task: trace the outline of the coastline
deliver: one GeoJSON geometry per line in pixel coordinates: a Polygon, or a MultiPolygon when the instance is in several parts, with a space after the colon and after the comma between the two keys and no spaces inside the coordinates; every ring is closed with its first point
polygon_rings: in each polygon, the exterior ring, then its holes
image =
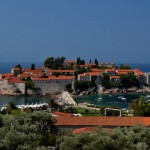
{"type": "MultiPolygon", "coordinates": [[[[77,94],[69,93],[72,97],[91,95],[108,95],[112,94],[110,95],[126,94],[143,94],[150,93],[150,87],[149,90],[146,90],[142,89],[134,91],[120,92],[116,92],[116,89],[108,89],[102,92],[100,92],[88,94],[82,94],[82,92],[80,94],[77,94]]],[[[57,99],[60,98],[61,93],[59,94],[50,94],[46,95],[32,94],[26,95],[15,93],[11,94],[13,93],[8,94],[10,93],[5,94],[7,93],[0,93],[0,96],[10,96],[10,97],[12,96],[17,97],[15,96],[20,97],[45,97],[57,99]]],[[[85,91],[83,91],[83,93],[85,93],[85,91]]]]}

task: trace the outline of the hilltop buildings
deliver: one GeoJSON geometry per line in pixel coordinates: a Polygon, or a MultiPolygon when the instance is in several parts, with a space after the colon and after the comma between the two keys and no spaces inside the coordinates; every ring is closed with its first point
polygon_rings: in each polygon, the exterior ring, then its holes
{"type": "Polygon", "coordinates": [[[77,65],[77,62],[74,60],[69,60],[60,65],[62,66],[66,69],[54,69],[43,66],[44,67],[37,68],[33,70],[29,68],[12,68],[11,73],[7,74],[0,74],[0,90],[1,94],[5,93],[7,94],[12,93],[10,94],[16,93],[25,94],[26,90],[26,84],[27,84],[29,80],[33,82],[35,90],[36,88],[38,92],[38,93],[42,95],[51,94],[55,94],[60,93],[64,90],[66,90],[66,85],[70,84],[74,89],[74,82],[76,81],[89,82],[94,81],[96,85],[101,85],[101,82],[104,74],[108,74],[109,76],[109,81],[118,83],[121,82],[120,76],[122,75],[126,75],[130,74],[135,75],[139,83],[139,88],[143,88],[144,83],[150,85],[150,74],[146,73],[145,74],[141,71],[138,69],[118,69],[114,63],[101,63],[97,65],[93,63],[85,63],[81,65],[77,65]],[[78,71],[79,70],[86,70],[81,73],[77,73],[78,71]]]}

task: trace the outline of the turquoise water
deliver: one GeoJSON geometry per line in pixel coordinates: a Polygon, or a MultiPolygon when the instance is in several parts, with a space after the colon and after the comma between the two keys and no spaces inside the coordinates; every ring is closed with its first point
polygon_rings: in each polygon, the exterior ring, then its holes
{"type": "Polygon", "coordinates": [[[120,108],[127,108],[129,107],[129,103],[134,99],[136,99],[140,96],[145,96],[149,94],[116,94],[114,95],[92,95],[82,96],[78,96],[74,98],[78,103],[87,102],[91,104],[94,104],[96,106],[116,106],[120,108]]]}
{"type": "MultiPolygon", "coordinates": [[[[116,106],[120,108],[128,108],[130,102],[134,99],[138,98],[140,96],[145,96],[149,94],[116,94],[114,95],[92,95],[82,96],[78,96],[74,98],[78,103],[85,102],[89,102],[87,103],[93,104],[97,106],[116,106]]],[[[33,104],[46,102],[50,99],[47,97],[29,97],[11,96],[0,96],[0,107],[7,105],[9,102],[13,102],[17,105],[26,104],[33,104]]]]}
{"type": "Polygon", "coordinates": [[[12,96],[14,97],[10,96],[0,96],[0,107],[7,105],[9,102],[13,102],[17,105],[19,105],[26,104],[24,105],[29,104],[36,104],[37,102],[37,104],[41,103],[46,102],[50,99],[46,97],[25,97],[21,96],[23,97],[19,96],[12,96]]]}

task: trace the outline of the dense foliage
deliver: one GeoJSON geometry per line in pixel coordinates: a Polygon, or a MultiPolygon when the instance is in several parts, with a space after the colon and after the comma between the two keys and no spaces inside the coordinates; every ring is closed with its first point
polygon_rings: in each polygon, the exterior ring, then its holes
{"type": "Polygon", "coordinates": [[[122,87],[128,87],[126,88],[135,86],[138,87],[139,85],[138,80],[136,76],[131,73],[126,74],[128,75],[120,75],[120,76],[122,87]]]}
{"type": "Polygon", "coordinates": [[[55,120],[51,115],[52,114],[45,112],[36,111],[32,113],[21,113],[21,114],[17,116],[11,115],[1,115],[0,118],[0,149],[3,150],[30,150],[47,149],[48,145],[50,147],[55,146],[55,135],[57,130],[56,129],[53,124],[54,124],[55,120]]]}
{"type": "Polygon", "coordinates": [[[85,60],[80,58],[81,57],[77,57],[77,65],[84,65],[85,64],[85,60]]]}
{"type": "Polygon", "coordinates": [[[86,90],[89,88],[96,86],[94,85],[96,84],[92,81],[76,81],[75,84],[75,89],[80,89],[81,91],[86,90]]]}
{"type": "Polygon", "coordinates": [[[120,75],[120,82],[114,82],[110,81],[110,75],[106,73],[104,73],[103,76],[102,83],[102,87],[103,85],[106,89],[115,88],[128,88],[135,87],[139,87],[139,83],[137,78],[134,74],[130,73],[129,73],[126,75],[120,75]]]}
{"type": "Polygon", "coordinates": [[[33,80],[29,79],[28,81],[27,79],[26,85],[26,89],[33,89],[34,88],[34,84],[33,80]]]}
{"type": "Polygon", "coordinates": [[[136,99],[131,102],[130,106],[134,111],[134,116],[150,116],[150,101],[149,103],[145,97],[141,97],[137,99],[136,99]]]}
{"type": "Polygon", "coordinates": [[[130,69],[132,68],[128,65],[125,65],[121,64],[120,67],[120,69],[130,69]]]}
{"type": "Polygon", "coordinates": [[[113,131],[108,131],[100,129],[98,129],[94,132],[81,134],[75,135],[71,135],[62,136],[58,141],[58,143],[60,150],[148,150],[150,147],[150,132],[149,127],[137,126],[138,127],[123,128],[119,128],[113,131]]]}
{"type": "Polygon", "coordinates": [[[20,68],[18,69],[22,70],[22,66],[19,64],[18,64],[13,68],[20,68]]]}
{"type": "Polygon", "coordinates": [[[58,58],[60,57],[56,58],[52,57],[48,57],[44,62],[44,66],[45,66],[52,69],[62,69],[64,61],[65,61],[65,57],[61,56],[63,57],[58,58]]]}
{"type": "Polygon", "coordinates": [[[31,66],[31,70],[35,70],[35,64],[32,64],[31,66]]]}

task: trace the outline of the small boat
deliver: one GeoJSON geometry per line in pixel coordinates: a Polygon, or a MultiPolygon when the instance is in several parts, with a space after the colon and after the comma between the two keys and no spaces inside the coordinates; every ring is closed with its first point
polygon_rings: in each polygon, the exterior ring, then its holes
{"type": "Polygon", "coordinates": [[[102,100],[97,100],[99,102],[102,100]]]}
{"type": "Polygon", "coordinates": [[[119,99],[125,98],[122,96],[118,96],[120,97],[116,97],[119,99]]]}
{"type": "Polygon", "coordinates": [[[123,98],[120,99],[125,100],[127,99],[123,97],[123,98]]]}

